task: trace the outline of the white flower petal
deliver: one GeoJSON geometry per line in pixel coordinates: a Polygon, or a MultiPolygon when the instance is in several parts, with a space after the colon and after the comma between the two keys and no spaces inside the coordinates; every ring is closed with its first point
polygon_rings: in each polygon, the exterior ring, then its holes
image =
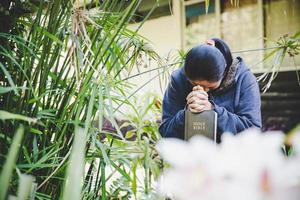
{"type": "Polygon", "coordinates": [[[185,141],[180,140],[175,138],[168,138],[164,139],[161,139],[156,146],[156,148],[160,154],[164,159],[166,161],[172,165],[175,166],[183,166],[193,162],[190,158],[189,160],[190,154],[189,148],[190,150],[190,148],[185,141]]]}
{"type": "MultiPolygon", "coordinates": [[[[164,174],[164,178],[160,185],[162,192],[170,193],[178,200],[194,200],[215,200],[219,199],[230,200],[246,200],[259,199],[270,200],[289,199],[296,200],[300,193],[300,161],[299,157],[292,157],[286,158],[281,151],[281,145],[283,144],[284,134],[280,132],[272,132],[262,133],[256,129],[250,129],[235,136],[231,134],[222,134],[222,145],[215,145],[206,138],[200,137],[194,137],[188,142],[171,139],[163,139],[157,146],[160,153],[164,159],[172,165],[172,168],[164,174]]],[[[293,143],[297,152],[300,152],[300,139],[293,143]]]]}

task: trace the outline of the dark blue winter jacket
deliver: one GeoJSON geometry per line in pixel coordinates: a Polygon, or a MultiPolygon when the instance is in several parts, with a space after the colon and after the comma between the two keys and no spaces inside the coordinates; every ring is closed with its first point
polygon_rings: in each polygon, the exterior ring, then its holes
{"type": "MultiPolygon", "coordinates": [[[[230,73],[227,78],[230,84],[224,85],[224,80],[220,87],[223,89],[214,91],[208,93],[211,101],[218,116],[217,121],[217,128],[218,138],[220,138],[221,134],[225,132],[229,132],[236,134],[252,126],[261,128],[261,101],[258,83],[252,72],[247,68],[242,59],[239,57],[235,59],[236,61],[236,65],[231,72],[232,79],[230,83],[230,73]]],[[[163,109],[162,122],[159,128],[160,133],[164,137],[174,137],[183,139],[184,131],[184,113],[186,105],[186,97],[192,90],[193,86],[186,78],[183,67],[176,70],[172,73],[170,82],[164,95],[163,104],[163,109]]]]}

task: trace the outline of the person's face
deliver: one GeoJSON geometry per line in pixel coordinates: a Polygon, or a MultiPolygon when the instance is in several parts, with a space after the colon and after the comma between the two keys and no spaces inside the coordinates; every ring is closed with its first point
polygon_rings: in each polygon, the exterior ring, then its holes
{"type": "Polygon", "coordinates": [[[190,81],[193,86],[197,86],[198,85],[202,87],[203,87],[204,91],[206,92],[217,89],[220,85],[221,84],[221,80],[215,82],[211,82],[204,80],[198,80],[194,81],[190,81]]]}

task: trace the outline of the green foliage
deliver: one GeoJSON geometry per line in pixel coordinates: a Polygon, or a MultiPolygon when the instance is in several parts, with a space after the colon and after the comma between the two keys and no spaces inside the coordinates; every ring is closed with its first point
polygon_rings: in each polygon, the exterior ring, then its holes
{"type": "Polygon", "coordinates": [[[20,144],[22,140],[24,132],[24,127],[22,126],[20,126],[17,131],[12,141],[12,143],[8,154],[7,159],[5,163],[1,172],[0,179],[1,186],[0,189],[0,199],[3,200],[7,197],[6,196],[10,181],[11,177],[12,177],[18,155],[20,144]]]}
{"type": "Polygon", "coordinates": [[[275,48],[270,52],[266,55],[263,61],[264,62],[272,58],[273,58],[273,60],[272,64],[269,69],[259,77],[258,76],[258,81],[266,82],[263,88],[263,92],[266,92],[271,86],[272,82],[277,76],[279,72],[279,70],[283,62],[285,57],[289,56],[293,58],[297,77],[299,85],[300,85],[299,69],[297,69],[297,65],[295,59],[295,57],[299,55],[300,53],[300,32],[298,32],[291,36],[287,35],[284,35],[277,40],[273,40],[271,41],[277,45],[277,47],[275,48]]]}
{"type": "Polygon", "coordinates": [[[84,169],[84,153],[86,141],[86,136],[87,138],[86,131],[83,129],[75,128],[75,136],[74,143],[72,146],[70,158],[70,163],[68,166],[66,177],[65,186],[62,199],[68,200],[72,200],[81,199],[81,193],[82,181],[84,169]]]}
{"type": "Polygon", "coordinates": [[[13,195],[41,199],[80,199],[112,199],[144,196],[154,198],[153,177],[158,177],[160,162],[153,147],[154,142],[159,138],[157,123],[144,118],[152,111],[159,100],[151,97],[146,98],[148,101],[137,109],[134,94],[141,88],[135,88],[127,81],[132,78],[131,71],[133,67],[139,67],[138,61],[142,56],[162,64],[160,58],[148,45],[146,40],[137,33],[144,22],[134,31],[127,28],[139,5],[141,0],[126,1],[121,0],[86,2],[64,0],[42,1],[27,2],[26,6],[33,6],[30,10],[31,15],[19,15],[9,29],[0,34],[1,41],[6,41],[0,45],[0,85],[0,112],[1,186],[1,196],[3,200],[7,194],[13,195]],[[124,106],[133,109],[135,114],[129,117],[127,124],[135,128],[126,132],[115,117],[124,106]],[[24,123],[24,139],[20,140],[20,130],[16,133],[17,140],[14,136],[14,132],[21,122],[24,123]],[[109,131],[102,126],[108,120],[115,130],[109,131]],[[15,153],[7,152],[10,145],[15,153]],[[136,175],[142,169],[144,176],[136,175]],[[3,160],[7,155],[8,166],[3,160]],[[24,30],[15,32],[11,29],[24,30]],[[21,183],[17,192],[18,183],[21,183]],[[18,146],[21,142],[18,154],[18,146]]]}

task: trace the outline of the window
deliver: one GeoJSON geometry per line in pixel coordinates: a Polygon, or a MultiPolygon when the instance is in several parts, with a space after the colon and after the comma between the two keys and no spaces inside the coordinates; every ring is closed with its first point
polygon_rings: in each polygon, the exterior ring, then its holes
{"type": "MultiPolygon", "coordinates": [[[[300,31],[300,0],[266,0],[264,3],[264,19],[265,33],[265,37],[276,40],[280,37],[286,34],[290,36],[300,31]]],[[[300,56],[292,57],[287,56],[284,60],[282,64],[283,69],[295,70],[295,63],[298,67],[300,64],[300,56]]],[[[265,45],[267,47],[272,47],[276,45],[276,44],[267,41],[265,45]]],[[[273,64],[271,59],[267,66],[273,64]]]]}
{"type": "MultiPolygon", "coordinates": [[[[277,45],[270,42],[265,42],[264,38],[269,38],[275,40],[286,34],[292,35],[300,30],[300,0],[239,0],[239,6],[237,7],[231,4],[230,0],[210,0],[208,15],[205,11],[205,0],[185,0],[183,4],[184,21],[183,26],[184,33],[183,38],[184,49],[187,50],[196,45],[212,37],[219,37],[224,39],[229,45],[235,56],[241,56],[249,67],[255,72],[259,72],[263,71],[275,61],[269,59],[270,63],[262,62],[265,56],[269,51],[263,51],[263,47],[269,47],[277,45]],[[248,50],[256,50],[254,51],[246,51],[248,50]]],[[[295,70],[295,65],[300,66],[300,56],[292,58],[288,56],[284,59],[281,70],[295,70]]]]}
{"type": "Polygon", "coordinates": [[[238,51],[233,56],[241,56],[245,61],[248,67],[250,67],[254,70],[258,70],[264,68],[261,62],[263,59],[263,50],[251,51],[247,52],[247,50],[260,49],[263,49],[263,19],[262,4],[262,0],[239,0],[239,5],[238,7],[231,5],[230,1],[221,1],[221,35],[223,39],[227,42],[233,51],[238,51]],[[245,52],[239,52],[242,50],[246,50],[245,52]]]}
{"type": "MultiPolygon", "coordinates": [[[[206,15],[205,2],[201,2],[193,4],[185,6],[186,21],[186,24],[187,26],[191,24],[199,22],[201,18],[201,16],[206,15]]],[[[215,11],[215,4],[213,0],[209,6],[207,15],[208,14],[213,14],[215,11]]]]}
{"type": "MultiPolygon", "coordinates": [[[[157,3],[157,0],[143,0],[140,5],[132,22],[135,23],[137,23],[143,21],[144,19],[151,10],[157,3]]],[[[172,14],[172,0],[160,0],[157,7],[155,9],[151,14],[148,19],[152,19],[170,15],[172,14]]]]}
{"type": "Polygon", "coordinates": [[[210,0],[208,11],[206,15],[205,1],[201,0],[196,1],[190,0],[192,1],[184,1],[184,14],[185,12],[184,19],[185,23],[184,40],[184,48],[189,49],[196,45],[205,41],[209,38],[214,37],[219,37],[219,21],[218,14],[219,12],[216,6],[216,1],[210,0]]]}

